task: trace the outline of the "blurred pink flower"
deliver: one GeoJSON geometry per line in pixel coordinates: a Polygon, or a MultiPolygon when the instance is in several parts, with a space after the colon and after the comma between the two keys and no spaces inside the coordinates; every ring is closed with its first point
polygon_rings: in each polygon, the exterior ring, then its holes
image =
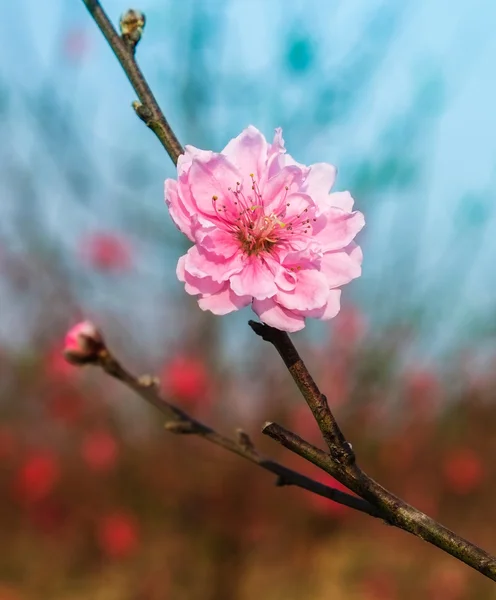
{"type": "Polygon", "coordinates": [[[115,437],[108,432],[102,429],[88,432],[85,433],[80,448],[82,458],[87,466],[94,471],[107,471],[113,468],[116,464],[118,458],[119,450],[115,437]]]}
{"type": "Polygon", "coordinates": [[[99,545],[104,554],[110,558],[123,558],[133,553],[137,548],[139,544],[139,529],[138,524],[133,515],[123,511],[117,511],[103,517],[98,524],[97,536],[99,545]]]}
{"type": "Polygon", "coordinates": [[[340,307],[340,287],[361,274],[362,252],[353,240],[365,223],[361,212],[352,212],[353,199],[348,192],[329,193],[337,172],[331,164],[321,163],[308,167],[298,163],[285,151],[281,129],[277,130],[272,144],[268,144],[262,134],[253,126],[249,126],[236,138],[230,141],[220,154],[188,146],[178,162],[178,179],[165,181],[165,197],[173,222],[195,245],[178,261],[177,273],[188,294],[199,295],[199,307],[222,315],[249,305],[264,323],[286,331],[297,331],[304,327],[306,317],[329,319],[337,315],[340,307]]]}
{"type": "Polygon", "coordinates": [[[88,53],[90,49],[90,39],[88,33],[85,29],[78,27],[74,27],[66,31],[62,40],[62,50],[65,57],[71,61],[77,62],[84,58],[88,53]]]}
{"type": "Polygon", "coordinates": [[[127,239],[120,235],[110,232],[94,232],[82,238],[80,248],[82,258],[88,264],[97,270],[105,272],[124,272],[128,270],[132,267],[132,254],[131,247],[127,239]]]}
{"type": "Polygon", "coordinates": [[[451,450],[446,457],[443,465],[444,477],[447,485],[452,492],[461,495],[465,495],[472,492],[481,485],[486,475],[486,469],[479,455],[473,450],[469,448],[457,448],[451,450]]]}
{"type": "Polygon", "coordinates": [[[196,357],[184,355],[177,355],[170,360],[164,367],[161,374],[161,385],[164,393],[187,404],[192,406],[208,402],[208,394],[211,387],[211,380],[205,363],[200,359],[196,357]]]}
{"type": "Polygon", "coordinates": [[[48,450],[40,450],[27,457],[18,472],[15,483],[15,488],[20,500],[28,504],[43,500],[50,495],[60,479],[61,475],[61,471],[58,457],[52,452],[48,450]]]}

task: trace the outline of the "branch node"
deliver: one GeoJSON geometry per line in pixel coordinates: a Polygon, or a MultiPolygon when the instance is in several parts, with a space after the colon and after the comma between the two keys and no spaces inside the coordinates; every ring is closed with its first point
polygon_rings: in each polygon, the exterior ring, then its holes
{"type": "Polygon", "coordinates": [[[138,379],[138,383],[143,387],[147,388],[158,389],[160,385],[160,382],[158,378],[151,375],[146,374],[141,376],[138,379]]]}
{"type": "Polygon", "coordinates": [[[237,442],[240,447],[245,451],[253,453],[256,453],[256,449],[254,444],[249,435],[242,429],[238,428],[236,430],[237,442]]]}
{"type": "Polygon", "coordinates": [[[133,101],[132,106],[136,113],[139,118],[148,126],[153,118],[152,111],[145,105],[138,101],[133,101]]]}
{"type": "Polygon", "coordinates": [[[132,54],[134,55],[137,45],[141,39],[146,21],[145,15],[139,11],[130,9],[121,16],[120,23],[121,38],[124,42],[132,54]]]}

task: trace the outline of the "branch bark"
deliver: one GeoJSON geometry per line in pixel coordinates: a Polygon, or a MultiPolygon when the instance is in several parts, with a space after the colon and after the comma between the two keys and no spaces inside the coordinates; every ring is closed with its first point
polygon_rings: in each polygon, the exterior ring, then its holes
{"type": "Polygon", "coordinates": [[[293,433],[274,423],[267,423],[263,429],[264,433],[284,446],[329,473],[349,489],[378,508],[385,521],[418,537],[432,544],[465,563],[496,582],[496,558],[450,530],[393,494],[371,478],[358,466],[352,447],[341,431],[329,407],[326,399],[319,389],[290,339],[288,334],[263,324],[250,321],[250,325],[256,334],[274,345],[280,355],[311,410],[328,445],[329,454],[309,444],[293,433]]]}

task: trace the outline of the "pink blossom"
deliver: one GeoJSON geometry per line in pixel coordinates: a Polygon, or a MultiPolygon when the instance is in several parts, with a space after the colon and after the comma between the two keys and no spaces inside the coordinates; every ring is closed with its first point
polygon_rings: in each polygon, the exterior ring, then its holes
{"type": "Polygon", "coordinates": [[[64,354],[67,360],[74,364],[81,364],[92,361],[96,359],[99,351],[104,348],[102,335],[91,321],[82,321],[75,325],[67,332],[64,342],[64,354]]]}
{"type": "Polygon", "coordinates": [[[84,261],[97,270],[104,272],[123,272],[128,270],[132,267],[131,248],[128,242],[123,236],[110,232],[94,232],[82,238],[81,247],[81,254],[84,261]]]}
{"type": "Polygon", "coordinates": [[[353,241],[364,224],[363,214],[352,210],[353,200],[348,192],[328,193],[336,177],[336,170],[331,164],[321,163],[308,167],[298,163],[286,152],[281,130],[277,128],[273,143],[269,144],[255,127],[249,126],[220,153],[205,151],[189,146],[178,161],[177,180],[168,179],[165,183],[165,198],[174,224],[195,244],[178,261],[177,274],[188,294],[199,295],[199,306],[220,316],[249,305],[264,323],[286,331],[297,331],[304,327],[306,318],[330,319],[340,311],[340,287],[361,275],[362,251],[353,241]]]}

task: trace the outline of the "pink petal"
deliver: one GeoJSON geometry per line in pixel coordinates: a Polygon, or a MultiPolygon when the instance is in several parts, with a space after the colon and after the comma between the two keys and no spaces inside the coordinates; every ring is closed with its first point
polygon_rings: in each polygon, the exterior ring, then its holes
{"type": "Polygon", "coordinates": [[[297,166],[288,166],[281,169],[275,176],[271,178],[263,185],[261,190],[262,194],[263,202],[266,214],[274,213],[278,214],[284,209],[286,197],[290,194],[298,192],[301,186],[304,176],[302,169],[297,166]]]}
{"type": "Polygon", "coordinates": [[[268,146],[266,139],[258,129],[250,125],[239,135],[230,141],[221,153],[227,156],[231,163],[237,167],[242,175],[246,184],[250,182],[250,175],[253,174],[257,183],[261,180],[266,163],[268,146]]]}
{"type": "Polygon", "coordinates": [[[273,296],[278,292],[277,287],[274,281],[274,276],[264,260],[254,257],[249,257],[246,261],[242,270],[236,274],[232,276],[230,281],[232,290],[239,296],[247,295],[260,300],[273,296]]]}
{"type": "Polygon", "coordinates": [[[212,223],[222,222],[234,222],[238,215],[238,209],[234,203],[235,198],[229,188],[236,189],[237,182],[242,182],[241,174],[229,161],[226,157],[219,154],[213,154],[209,160],[194,158],[188,174],[188,180],[192,203],[200,213],[208,217],[212,223]],[[218,197],[216,201],[212,201],[214,197],[218,197]]]}
{"type": "Polygon", "coordinates": [[[198,246],[194,246],[188,250],[185,256],[184,267],[185,271],[194,277],[201,278],[210,277],[216,282],[223,282],[228,280],[232,275],[241,271],[245,267],[241,253],[229,258],[220,257],[214,254],[209,253],[202,249],[200,250],[198,246]]]}
{"type": "Polygon", "coordinates": [[[224,315],[247,306],[251,303],[251,296],[238,296],[230,288],[229,283],[226,283],[219,291],[214,294],[200,298],[197,302],[202,310],[208,310],[217,315],[224,315]]]}
{"type": "Polygon", "coordinates": [[[349,245],[350,243],[365,224],[363,214],[357,211],[348,213],[338,208],[330,208],[323,214],[318,217],[316,222],[313,223],[314,238],[320,242],[324,252],[341,249],[349,245]]]}
{"type": "Polygon", "coordinates": [[[305,319],[300,315],[285,309],[276,303],[274,299],[266,299],[264,300],[253,300],[252,307],[254,311],[264,323],[283,331],[291,332],[295,332],[304,328],[305,324],[305,319]]]}
{"type": "Polygon", "coordinates": [[[277,303],[287,309],[303,311],[321,308],[326,304],[329,294],[329,286],[325,275],[315,270],[302,270],[297,273],[297,282],[293,291],[287,292],[280,290],[277,295],[277,303]]]}
{"type": "Polygon", "coordinates": [[[206,228],[198,225],[193,231],[194,241],[206,250],[211,253],[222,256],[226,258],[230,258],[236,253],[240,251],[240,245],[232,233],[219,228],[206,228]]]}
{"type": "Polygon", "coordinates": [[[342,250],[338,251],[329,252],[324,255],[321,260],[321,271],[325,276],[330,288],[338,287],[348,283],[361,275],[362,252],[359,246],[352,242],[348,247],[342,250]]]}
{"type": "Polygon", "coordinates": [[[337,172],[335,167],[333,165],[326,163],[317,163],[310,166],[305,183],[305,192],[312,196],[317,203],[327,196],[335,181],[337,172]]]}
{"type": "Polygon", "coordinates": [[[347,212],[351,212],[354,204],[354,199],[348,191],[342,192],[334,192],[328,195],[328,206],[338,207],[347,212]]]}
{"type": "Polygon", "coordinates": [[[292,193],[286,196],[284,211],[281,216],[287,220],[301,215],[301,221],[309,218],[313,218],[315,210],[315,205],[311,196],[305,193],[292,193]]]}
{"type": "Polygon", "coordinates": [[[315,318],[321,320],[328,320],[333,318],[339,313],[340,307],[341,289],[334,289],[329,291],[329,296],[326,304],[321,308],[311,310],[295,311],[298,314],[306,318],[315,318]]]}
{"type": "Polygon", "coordinates": [[[176,181],[171,179],[167,179],[164,186],[165,194],[165,201],[169,209],[169,212],[173,221],[177,228],[191,240],[193,240],[191,229],[191,217],[187,210],[178,193],[178,185],[176,181]]]}
{"type": "Polygon", "coordinates": [[[185,290],[188,294],[193,295],[202,294],[207,296],[218,292],[227,284],[216,282],[210,277],[196,277],[187,272],[185,268],[186,255],[184,255],[179,258],[176,271],[179,281],[184,282],[185,284],[185,290]]]}
{"type": "Polygon", "coordinates": [[[287,269],[280,269],[276,275],[274,280],[277,286],[280,290],[288,292],[292,291],[295,287],[297,282],[297,278],[295,273],[287,269]]]}

